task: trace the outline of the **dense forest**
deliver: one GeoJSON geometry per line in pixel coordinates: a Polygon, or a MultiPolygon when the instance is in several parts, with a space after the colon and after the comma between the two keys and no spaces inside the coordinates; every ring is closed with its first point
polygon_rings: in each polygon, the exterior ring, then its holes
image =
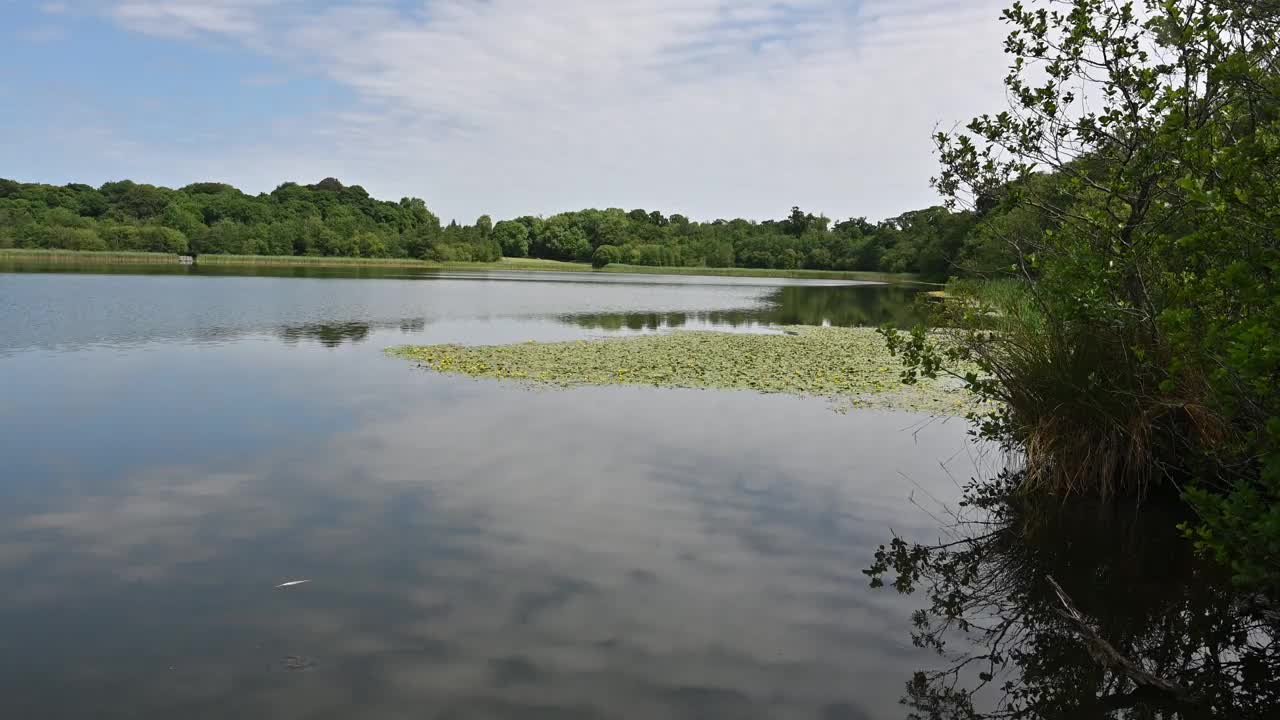
{"type": "Polygon", "coordinates": [[[440,261],[493,261],[503,256],[649,265],[910,272],[943,279],[957,266],[994,262],[982,242],[982,225],[973,213],[936,207],[906,213],[875,224],[860,217],[838,222],[794,208],[785,219],[759,222],[740,219],[697,222],[677,214],[641,210],[589,209],[543,217],[526,216],[494,223],[486,214],[470,225],[442,224],[421,199],[405,198],[397,202],[374,200],[363,188],[330,178],[312,185],[284,183],[268,194],[249,195],[222,183],[196,183],[176,190],[128,181],[108,182],[101,186],[26,184],[0,178],[0,248],[26,248],[228,254],[415,258],[440,261]]]}

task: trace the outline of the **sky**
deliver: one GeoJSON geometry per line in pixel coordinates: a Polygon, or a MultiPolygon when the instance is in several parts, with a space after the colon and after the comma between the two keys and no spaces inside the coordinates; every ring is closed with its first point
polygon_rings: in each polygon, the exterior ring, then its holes
{"type": "Polygon", "coordinates": [[[595,207],[658,209],[698,219],[783,217],[793,205],[838,219],[861,216],[876,220],[939,202],[928,181],[937,169],[930,135],[1004,107],[1001,0],[50,0],[0,0],[0,176],[30,182],[98,184],[123,178],[175,187],[198,181],[228,182],[250,193],[267,192],[286,180],[310,184],[330,175],[381,198],[420,197],[442,218],[469,222],[483,213],[501,218],[595,207]]]}

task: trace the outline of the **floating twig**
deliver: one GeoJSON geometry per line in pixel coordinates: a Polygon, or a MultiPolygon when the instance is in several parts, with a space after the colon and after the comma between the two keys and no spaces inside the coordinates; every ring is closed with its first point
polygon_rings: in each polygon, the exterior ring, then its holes
{"type": "Polygon", "coordinates": [[[285,588],[305,584],[312,581],[309,579],[298,580],[288,581],[275,586],[276,589],[285,588]]]}

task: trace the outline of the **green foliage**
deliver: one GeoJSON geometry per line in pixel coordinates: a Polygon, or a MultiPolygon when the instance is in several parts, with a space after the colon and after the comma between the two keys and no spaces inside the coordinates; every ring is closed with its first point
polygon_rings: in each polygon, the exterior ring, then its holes
{"type": "Polygon", "coordinates": [[[493,236],[492,230],[486,231],[487,216],[483,216],[475,226],[462,226],[453,221],[442,230],[437,241],[427,248],[425,258],[442,262],[492,262],[501,258],[501,248],[498,239],[493,236]]]}
{"type": "Polygon", "coordinates": [[[658,212],[590,209],[560,214],[543,221],[532,218],[518,218],[529,232],[531,256],[559,259],[587,259],[582,237],[592,249],[607,245],[617,247],[620,255],[612,263],[659,267],[701,267],[794,270],[879,271],[920,273],[931,279],[943,280],[958,269],[956,263],[976,223],[972,213],[935,208],[912,212],[876,225],[859,218],[832,225],[828,219],[795,208],[787,219],[760,223],[742,220],[697,223],[681,215],[664,216],[658,212]]]}
{"type": "Polygon", "coordinates": [[[533,256],[561,260],[586,260],[590,258],[592,250],[585,231],[572,214],[562,213],[550,218],[544,223],[533,244],[533,256]]]}
{"type": "Polygon", "coordinates": [[[493,237],[498,241],[503,257],[527,257],[529,248],[529,230],[526,225],[518,221],[499,221],[493,228],[493,237]]]}
{"type": "Polygon", "coordinates": [[[495,222],[485,214],[468,227],[452,222],[445,228],[420,198],[405,198],[396,203],[374,200],[361,188],[329,177],[311,186],[285,182],[270,193],[251,196],[223,183],[195,183],[176,190],[124,181],[107,183],[97,189],[84,185],[49,186],[5,180],[0,183],[0,246],[102,250],[181,246],[175,235],[154,233],[141,240],[140,229],[160,227],[181,233],[189,253],[410,258],[439,261],[482,262],[504,256],[587,262],[602,245],[618,249],[611,263],[674,268],[694,267],[799,270],[911,272],[942,281],[955,272],[968,247],[977,244],[970,236],[977,226],[974,214],[937,208],[910,212],[876,225],[859,218],[832,224],[828,218],[795,208],[784,220],[757,222],[739,219],[697,223],[682,215],[641,210],[587,209],[543,218],[528,216],[495,222]]]}
{"type": "Polygon", "coordinates": [[[600,268],[604,267],[612,263],[619,262],[622,257],[622,253],[617,247],[610,245],[600,245],[595,251],[592,256],[592,263],[593,267],[600,268]]]}
{"type": "Polygon", "coordinates": [[[1148,0],[1138,3],[1073,0],[1029,7],[1017,2],[1007,11],[1010,109],[975,119],[963,133],[937,136],[943,169],[935,183],[952,204],[971,207],[979,224],[958,253],[992,276],[1021,278],[1023,298],[1010,307],[1009,298],[985,305],[981,291],[949,306],[950,349],[929,348],[918,337],[894,339],[918,372],[928,377],[956,359],[977,363],[982,371],[967,383],[983,397],[1004,401],[1003,410],[985,425],[989,433],[1027,454],[1030,484],[1062,493],[1143,494],[1155,487],[1180,489],[1202,516],[1187,529],[1203,549],[1232,566],[1240,582],[1280,590],[1280,387],[1280,294],[1275,291],[1280,251],[1280,5],[1232,0],[1148,0]]]}
{"type": "Polygon", "coordinates": [[[0,181],[0,246],[18,248],[213,254],[282,255],[383,258],[454,258],[470,261],[492,261],[501,255],[486,218],[445,238],[438,219],[420,199],[406,198],[396,203],[373,200],[360,186],[345,186],[337,179],[329,178],[309,187],[287,182],[268,194],[250,196],[222,183],[197,183],[175,190],[123,181],[106,183],[97,189],[78,184],[56,186],[0,181]]]}
{"type": "Polygon", "coordinates": [[[189,250],[187,238],[183,233],[177,230],[161,226],[144,226],[138,229],[137,236],[138,248],[115,248],[122,250],[133,249],[150,252],[185,254],[189,250]]]}

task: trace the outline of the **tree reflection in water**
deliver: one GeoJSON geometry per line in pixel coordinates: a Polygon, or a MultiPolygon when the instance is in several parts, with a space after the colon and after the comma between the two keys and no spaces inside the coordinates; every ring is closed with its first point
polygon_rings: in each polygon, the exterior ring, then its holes
{"type": "Polygon", "coordinates": [[[928,607],[912,615],[914,644],[939,652],[937,667],[917,672],[907,683],[904,701],[912,718],[1262,718],[1280,715],[1280,615],[1262,598],[1237,591],[1223,572],[1196,558],[1176,527],[1179,511],[1160,508],[1109,508],[1084,502],[1022,498],[1012,492],[1018,477],[1006,472],[995,483],[969,484],[959,508],[950,512],[949,535],[934,545],[913,544],[896,537],[876,552],[873,566],[864,571],[878,588],[886,581],[901,593],[923,592],[928,607]],[[1184,697],[1140,684],[1085,638],[1088,632],[1069,620],[1049,578],[1056,580],[1098,636],[1142,670],[1185,689],[1184,697]]]}
{"type": "Polygon", "coordinates": [[[303,340],[314,340],[327,347],[335,347],[348,343],[353,344],[364,341],[373,329],[398,329],[405,333],[420,332],[426,327],[425,318],[405,318],[396,320],[378,321],[319,322],[285,326],[278,329],[277,334],[286,343],[293,344],[303,340]]]}
{"type": "Polygon", "coordinates": [[[858,285],[793,285],[779,288],[768,296],[768,304],[758,308],[701,312],[595,313],[563,315],[560,321],[592,329],[615,330],[648,330],[680,328],[691,322],[739,327],[757,325],[822,325],[878,327],[887,323],[899,328],[909,328],[921,321],[923,311],[917,300],[918,294],[930,286],[901,284],[897,285],[862,284],[858,285]]]}

